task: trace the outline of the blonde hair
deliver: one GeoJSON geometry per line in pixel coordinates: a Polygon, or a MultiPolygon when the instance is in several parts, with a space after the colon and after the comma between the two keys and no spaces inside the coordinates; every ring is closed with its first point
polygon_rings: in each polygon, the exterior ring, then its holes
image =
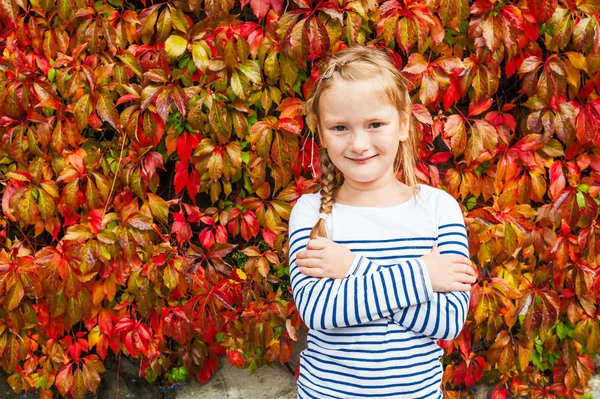
{"type": "MultiPolygon", "coordinates": [[[[318,130],[318,120],[319,102],[323,93],[334,84],[335,78],[339,78],[349,81],[355,81],[368,80],[378,76],[381,81],[381,90],[391,104],[395,105],[400,117],[408,120],[408,139],[399,143],[399,149],[396,157],[395,166],[399,180],[412,188],[415,195],[417,180],[415,171],[419,134],[418,125],[412,114],[412,104],[405,80],[388,55],[382,50],[356,45],[340,51],[332,56],[321,74],[314,84],[312,93],[306,104],[306,112],[309,122],[316,122],[318,130]]],[[[329,215],[335,202],[335,191],[344,179],[336,179],[337,169],[330,159],[325,148],[320,149],[321,154],[322,176],[320,213],[329,215]]],[[[323,237],[327,238],[326,224],[324,218],[320,218],[310,233],[310,238],[323,237]]]]}

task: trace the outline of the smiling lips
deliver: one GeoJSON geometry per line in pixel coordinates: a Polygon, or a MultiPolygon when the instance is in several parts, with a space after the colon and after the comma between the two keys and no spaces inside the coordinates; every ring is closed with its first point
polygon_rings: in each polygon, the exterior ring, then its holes
{"type": "Polygon", "coordinates": [[[362,158],[346,158],[354,162],[356,162],[361,163],[369,160],[375,157],[377,155],[373,155],[373,156],[362,158]]]}

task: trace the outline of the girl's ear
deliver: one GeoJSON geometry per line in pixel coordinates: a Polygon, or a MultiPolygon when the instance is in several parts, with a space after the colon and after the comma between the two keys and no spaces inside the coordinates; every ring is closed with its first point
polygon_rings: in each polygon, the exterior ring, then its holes
{"type": "Polygon", "coordinates": [[[403,115],[400,116],[400,124],[399,122],[400,136],[399,141],[402,142],[406,141],[409,137],[411,128],[411,118],[410,120],[411,115],[409,113],[407,116],[403,115]]]}

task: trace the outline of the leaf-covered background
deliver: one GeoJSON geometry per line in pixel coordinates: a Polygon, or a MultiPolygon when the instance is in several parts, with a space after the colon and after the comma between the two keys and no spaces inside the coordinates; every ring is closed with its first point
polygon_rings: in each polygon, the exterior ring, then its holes
{"type": "Polygon", "coordinates": [[[139,358],[143,375],[149,380],[178,381],[190,373],[204,383],[215,371],[223,353],[232,364],[253,370],[268,363],[289,361],[296,330],[302,326],[289,292],[286,239],[287,219],[296,198],[318,188],[319,153],[301,113],[325,54],[356,42],[389,48],[412,87],[414,113],[421,124],[423,138],[419,152],[418,176],[429,184],[446,189],[462,203],[470,235],[471,255],[480,270],[466,327],[458,339],[444,343],[444,387],[448,398],[465,397],[476,382],[496,384],[495,397],[574,398],[584,397],[600,346],[599,293],[600,227],[598,220],[600,179],[600,3],[596,0],[406,0],[402,1],[352,0],[196,0],[180,1],[0,0],[0,175],[2,202],[0,229],[0,361],[15,392],[38,390],[47,399],[55,392],[78,399],[97,388],[109,353],[139,358]]]}

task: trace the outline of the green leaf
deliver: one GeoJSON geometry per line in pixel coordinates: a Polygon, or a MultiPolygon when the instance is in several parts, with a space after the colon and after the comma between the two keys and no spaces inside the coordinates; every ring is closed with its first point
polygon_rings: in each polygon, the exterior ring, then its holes
{"type": "Polygon", "coordinates": [[[170,57],[177,58],[186,51],[187,45],[188,43],[186,39],[180,36],[172,35],[166,40],[165,45],[165,49],[167,53],[170,57]]]}
{"type": "Polygon", "coordinates": [[[148,193],[149,205],[151,211],[154,216],[164,223],[168,223],[169,206],[166,201],[157,195],[152,193],[148,193]]]}
{"type": "Polygon", "coordinates": [[[89,94],[85,94],[78,100],[75,106],[74,117],[75,115],[75,121],[79,129],[81,130],[85,129],[88,125],[89,109],[89,94]]]}
{"type": "Polygon", "coordinates": [[[22,221],[27,224],[31,224],[35,215],[35,211],[36,203],[31,189],[27,189],[24,193],[21,200],[19,209],[21,218],[22,221]]]}
{"type": "Polygon", "coordinates": [[[261,71],[259,65],[254,61],[249,59],[244,62],[244,64],[239,64],[238,69],[252,82],[258,84],[262,83],[261,71]]]}
{"type": "Polygon", "coordinates": [[[143,72],[142,68],[138,61],[132,53],[128,51],[124,51],[122,54],[117,56],[121,61],[133,71],[137,76],[141,76],[143,72]]]}
{"type": "Polygon", "coordinates": [[[11,278],[7,281],[7,285],[12,281],[12,285],[7,289],[6,294],[6,305],[9,312],[19,306],[19,304],[24,296],[25,292],[20,278],[16,277],[16,274],[12,274],[11,278]]]}
{"type": "Polygon", "coordinates": [[[82,241],[89,239],[93,235],[89,227],[81,224],[76,224],[68,228],[63,240],[82,241]]]}
{"type": "Polygon", "coordinates": [[[192,49],[192,55],[193,61],[197,68],[205,72],[209,64],[209,57],[210,49],[203,43],[195,43],[191,45],[192,49]]]}
{"type": "Polygon", "coordinates": [[[53,216],[55,211],[55,203],[51,196],[44,190],[38,190],[39,196],[38,201],[40,213],[43,219],[47,219],[53,216]]]}
{"type": "Polygon", "coordinates": [[[113,102],[105,94],[100,94],[98,99],[97,108],[97,112],[99,116],[103,121],[107,122],[111,125],[118,131],[120,131],[119,120],[119,114],[113,102]]]}
{"type": "Polygon", "coordinates": [[[231,81],[230,80],[232,90],[235,94],[238,97],[242,99],[246,99],[246,96],[244,88],[241,79],[240,75],[237,70],[234,70],[232,74],[231,81]]]}

